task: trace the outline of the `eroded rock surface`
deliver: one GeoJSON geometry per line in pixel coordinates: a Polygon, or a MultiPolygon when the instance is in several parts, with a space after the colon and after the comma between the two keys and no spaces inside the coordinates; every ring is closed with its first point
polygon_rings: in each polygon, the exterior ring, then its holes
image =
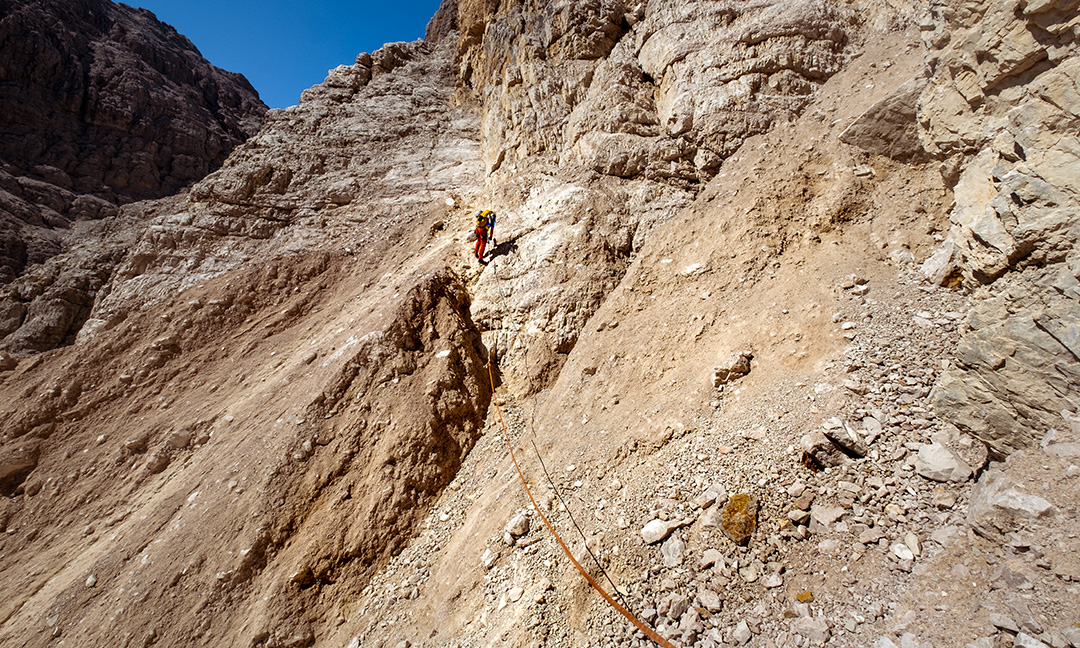
{"type": "Polygon", "coordinates": [[[40,263],[68,247],[72,224],[116,215],[118,206],[132,201],[167,196],[196,181],[220,165],[235,146],[259,130],[266,107],[244,77],[218,69],[205,61],[191,42],[148,12],[102,0],[79,2],[10,0],[4,3],[0,25],[0,75],[6,80],[0,91],[0,237],[0,283],[8,283],[30,265],[40,263]]]}
{"type": "Polygon", "coordinates": [[[1075,386],[1080,375],[1076,322],[1080,312],[1078,243],[1080,239],[1080,93],[1080,48],[1075,19],[1076,1],[1018,2],[1001,0],[972,11],[957,9],[961,3],[944,3],[941,22],[927,24],[925,37],[932,50],[933,78],[920,99],[919,116],[930,151],[945,159],[942,172],[955,181],[955,206],[951,214],[953,226],[942,248],[923,265],[928,277],[945,284],[962,274],[969,287],[988,286],[977,293],[985,298],[971,316],[971,330],[961,342],[959,367],[944,377],[938,396],[939,407],[962,429],[986,441],[999,457],[1030,444],[1050,427],[1060,411],[1080,407],[1075,386]]]}

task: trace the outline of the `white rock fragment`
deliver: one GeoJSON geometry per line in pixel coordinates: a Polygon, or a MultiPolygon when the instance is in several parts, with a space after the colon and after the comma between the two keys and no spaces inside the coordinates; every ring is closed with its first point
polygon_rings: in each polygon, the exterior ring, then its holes
{"type": "Polygon", "coordinates": [[[822,643],[829,639],[830,635],[830,630],[826,620],[819,618],[801,617],[794,620],[791,624],[791,630],[797,634],[806,638],[813,643],[822,643]]]}
{"type": "Polygon", "coordinates": [[[772,589],[780,587],[783,585],[783,579],[781,575],[777,573],[773,573],[764,580],[762,584],[764,588],[768,589],[772,589]]]}
{"type": "Polygon", "coordinates": [[[661,551],[664,565],[668,567],[677,567],[683,563],[683,556],[686,546],[683,540],[677,534],[667,539],[661,546],[661,551]]]}
{"type": "Polygon", "coordinates": [[[720,612],[722,608],[722,601],[719,594],[709,589],[702,589],[698,594],[698,601],[702,607],[706,609],[709,612],[714,614],[720,612]]]}
{"type": "Polygon", "coordinates": [[[921,555],[921,546],[918,538],[913,532],[907,532],[905,536],[904,544],[911,552],[916,558],[921,555]]]}
{"type": "Polygon", "coordinates": [[[733,630],[731,635],[732,643],[740,646],[747,643],[753,636],[746,621],[747,620],[741,620],[733,630]]]}
{"type": "Polygon", "coordinates": [[[913,561],[915,557],[911,549],[906,545],[902,543],[896,543],[891,546],[892,553],[899,559],[904,560],[913,561]]]}
{"type": "Polygon", "coordinates": [[[654,519],[647,523],[642,529],[641,534],[644,541],[648,544],[654,544],[665,539],[676,529],[686,525],[686,521],[665,521],[654,519]]]}
{"type": "Polygon", "coordinates": [[[1022,632],[1019,632],[1014,639],[1013,644],[1014,648],[1050,648],[1047,644],[1033,637],[1022,632]]]}
{"type": "Polygon", "coordinates": [[[949,449],[939,443],[935,442],[930,444],[925,444],[920,447],[915,466],[917,472],[925,478],[940,482],[963,482],[968,480],[973,473],[972,468],[949,449]]]}
{"type": "Polygon", "coordinates": [[[515,538],[523,536],[529,532],[530,526],[529,518],[526,512],[521,512],[510,520],[505,527],[505,531],[515,538]]]}
{"type": "Polygon", "coordinates": [[[699,570],[703,570],[711,567],[717,565],[722,569],[725,564],[723,553],[715,549],[708,549],[703,552],[702,557],[699,563],[699,570]]]}

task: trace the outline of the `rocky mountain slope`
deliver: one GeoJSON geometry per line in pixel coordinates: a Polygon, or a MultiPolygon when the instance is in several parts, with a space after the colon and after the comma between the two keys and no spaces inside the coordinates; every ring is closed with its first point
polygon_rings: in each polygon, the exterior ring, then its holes
{"type": "MultiPolygon", "coordinates": [[[[420,42],[392,44],[334,70],[289,110],[270,112],[264,128],[189,192],[104,220],[98,234],[27,273],[26,286],[65,281],[109,261],[115,268],[101,284],[69,282],[93,306],[73,345],[30,356],[25,323],[5,341],[2,382],[0,570],[12,589],[0,608],[4,645],[90,643],[285,646],[649,645],[584,583],[531,509],[502,439],[501,419],[539,505],[584,564],[598,557],[630,608],[678,646],[1078,646],[1078,556],[1077,289],[1077,4],[1072,0],[914,3],[444,2],[420,42]],[[470,217],[482,206],[500,213],[493,256],[485,267],[470,257],[470,217]]],[[[46,312],[45,293],[29,291],[28,312],[46,312]]]]}
{"type": "MultiPolygon", "coordinates": [[[[0,130],[0,283],[5,284],[20,276],[27,267],[42,263],[84,236],[81,229],[93,229],[87,222],[116,216],[122,204],[172,195],[219,167],[235,146],[259,130],[266,108],[245,78],[211,66],[188,40],[148,12],[102,0],[79,2],[5,0],[0,6],[0,130]]],[[[6,322],[0,336],[6,336],[12,323],[6,322]]]]}

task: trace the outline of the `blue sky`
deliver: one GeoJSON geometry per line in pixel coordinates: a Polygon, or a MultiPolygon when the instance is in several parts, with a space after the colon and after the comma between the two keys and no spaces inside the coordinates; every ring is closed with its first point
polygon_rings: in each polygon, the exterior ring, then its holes
{"type": "Polygon", "coordinates": [[[279,0],[127,0],[125,4],[148,9],[189,39],[211,63],[223,69],[244,74],[260,94],[263,101],[272,108],[281,108],[296,104],[303,90],[324,80],[327,71],[341,64],[353,64],[359,52],[371,52],[387,42],[410,41],[423,37],[425,26],[440,5],[440,0],[396,0],[392,2],[365,0],[310,0],[306,2],[279,0]]]}

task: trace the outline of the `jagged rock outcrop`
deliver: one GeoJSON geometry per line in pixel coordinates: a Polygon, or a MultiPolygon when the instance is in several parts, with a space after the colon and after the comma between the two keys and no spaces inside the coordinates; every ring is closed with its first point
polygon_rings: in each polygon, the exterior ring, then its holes
{"type": "Polygon", "coordinates": [[[590,2],[510,3],[458,2],[461,33],[458,45],[462,92],[482,102],[482,159],[498,192],[492,198],[494,209],[509,212],[507,231],[518,254],[498,259],[477,284],[476,321],[490,330],[488,344],[509,352],[502,366],[516,385],[541,390],[557,372],[588,319],[625,272],[630,254],[641,247],[652,228],[690,204],[699,188],[746,139],[797,116],[817,88],[843,65],[848,55],[847,10],[835,3],[810,1],[795,3],[634,3],[600,0],[590,2]]]}
{"type": "Polygon", "coordinates": [[[67,231],[74,223],[116,215],[119,204],[171,195],[220,166],[232,149],[259,129],[266,108],[245,77],[213,67],[187,39],[146,11],[102,0],[82,2],[6,0],[0,4],[0,77],[6,80],[0,89],[0,224],[0,284],[21,275],[25,267],[42,262],[66,248],[71,237],[67,231]]]}
{"type": "Polygon", "coordinates": [[[845,51],[844,10],[834,3],[809,0],[793,3],[651,3],[596,0],[589,2],[556,2],[533,8],[521,3],[503,3],[494,14],[483,13],[477,3],[463,3],[460,18],[462,84],[484,100],[484,161],[492,171],[507,161],[545,154],[607,175],[698,182],[708,179],[746,137],[767,131],[774,123],[790,119],[801,110],[816,87],[841,67],[845,51]]]}
{"type": "Polygon", "coordinates": [[[333,69],[324,83],[305,91],[298,106],[268,112],[263,130],[235,152],[221,169],[196,184],[187,196],[164,203],[138,203],[124,207],[123,226],[107,225],[102,236],[88,238],[69,255],[44,265],[5,288],[0,305],[0,348],[20,354],[48,349],[73,340],[89,319],[84,335],[119,324],[129,312],[244,264],[288,250],[295,253],[334,243],[362,253],[382,254],[411,232],[418,219],[428,219],[424,232],[448,209],[441,198],[478,191],[477,120],[471,110],[449,106],[453,90],[450,42],[437,51],[423,42],[390,44],[371,55],[361,54],[358,63],[333,69]]]}
{"type": "Polygon", "coordinates": [[[937,394],[941,410],[961,428],[986,441],[999,456],[1030,444],[1059,420],[1059,412],[1079,408],[1080,348],[1077,344],[1080,301],[1077,287],[1080,276],[1080,111],[1080,30],[1076,0],[1044,2],[1002,0],[977,7],[956,1],[934,6],[939,20],[926,22],[925,37],[932,50],[933,78],[920,100],[919,117],[930,152],[945,160],[942,172],[955,181],[955,206],[950,216],[954,225],[941,249],[924,264],[924,271],[935,282],[956,284],[961,280],[983,298],[970,319],[971,330],[960,343],[959,366],[944,377],[937,394]]]}

